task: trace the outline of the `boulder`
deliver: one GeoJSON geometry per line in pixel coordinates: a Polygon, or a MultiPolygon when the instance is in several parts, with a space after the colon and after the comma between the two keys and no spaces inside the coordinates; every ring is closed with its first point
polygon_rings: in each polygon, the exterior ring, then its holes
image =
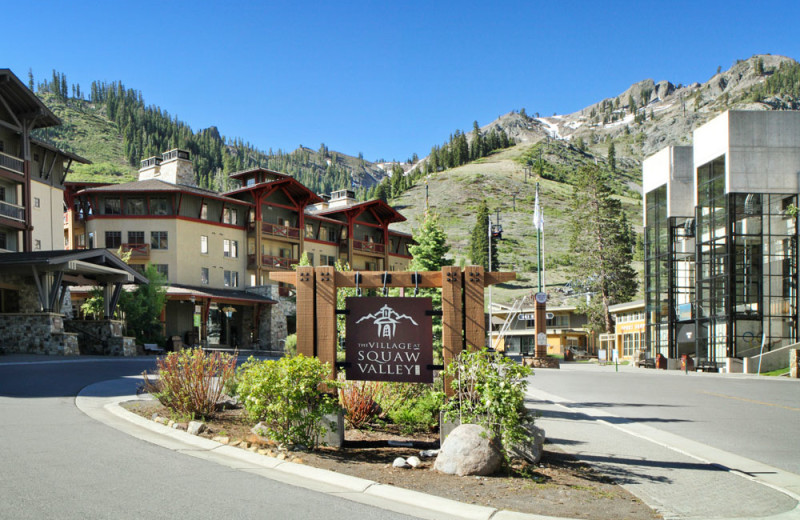
{"type": "Polygon", "coordinates": [[[420,459],[418,457],[414,456],[410,456],[406,461],[407,464],[412,468],[418,468],[422,463],[420,459]]]}
{"type": "Polygon", "coordinates": [[[543,452],[543,446],[545,438],[545,431],[531,423],[527,423],[525,427],[531,437],[531,442],[512,445],[508,451],[510,457],[523,459],[533,464],[537,464],[540,460],[543,452]]]}
{"type": "Polygon", "coordinates": [[[481,426],[473,424],[462,424],[454,429],[446,438],[434,463],[434,469],[443,473],[462,476],[469,475],[489,475],[497,471],[501,466],[503,458],[496,440],[491,439],[487,430],[481,426]]]}
{"type": "Polygon", "coordinates": [[[193,435],[197,435],[201,433],[206,429],[206,425],[202,422],[198,421],[192,421],[188,423],[187,432],[193,435]]]}

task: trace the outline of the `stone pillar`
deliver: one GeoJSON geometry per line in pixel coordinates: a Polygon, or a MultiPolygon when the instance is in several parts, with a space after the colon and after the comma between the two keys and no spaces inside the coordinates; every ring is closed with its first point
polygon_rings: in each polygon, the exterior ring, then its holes
{"type": "Polygon", "coordinates": [[[790,352],[790,378],[800,378],[800,349],[792,349],[790,352]]]}

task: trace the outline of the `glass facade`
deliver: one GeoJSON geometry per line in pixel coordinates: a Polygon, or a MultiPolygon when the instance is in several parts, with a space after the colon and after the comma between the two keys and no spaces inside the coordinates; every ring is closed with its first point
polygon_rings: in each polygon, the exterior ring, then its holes
{"type": "Polygon", "coordinates": [[[685,353],[699,360],[722,362],[728,357],[742,358],[759,354],[763,336],[765,352],[797,341],[798,287],[797,258],[797,219],[790,210],[798,204],[797,194],[726,193],[726,157],[722,156],[697,168],[697,206],[692,217],[667,217],[667,185],[662,186],[648,193],[646,198],[645,267],[646,342],[648,356],[660,353],[675,360],[685,353]]]}
{"type": "Polygon", "coordinates": [[[645,303],[647,348],[646,352],[648,356],[654,356],[659,353],[667,356],[669,347],[669,298],[668,290],[670,255],[669,227],[667,216],[667,187],[664,185],[648,193],[646,197],[645,257],[645,303]]]}
{"type": "Polygon", "coordinates": [[[764,337],[765,350],[795,342],[797,335],[797,258],[796,219],[788,209],[798,202],[795,194],[725,193],[725,156],[697,168],[697,279],[696,358],[721,362],[727,357],[743,358],[758,354],[764,337]]]}

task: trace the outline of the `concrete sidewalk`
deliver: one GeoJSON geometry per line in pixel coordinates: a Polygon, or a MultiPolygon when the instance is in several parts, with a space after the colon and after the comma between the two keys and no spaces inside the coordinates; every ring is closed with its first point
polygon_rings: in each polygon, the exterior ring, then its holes
{"type": "Polygon", "coordinates": [[[528,406],[541,414],[536,424],[545,429],[548,443],[600,470],[668,519],[757,518],[771,518],[776,520],[800,519],[800,476],[629,420],[619,418],[596,408],[583,408],[569,401],[536,389],[528,391],[528,406]]]}

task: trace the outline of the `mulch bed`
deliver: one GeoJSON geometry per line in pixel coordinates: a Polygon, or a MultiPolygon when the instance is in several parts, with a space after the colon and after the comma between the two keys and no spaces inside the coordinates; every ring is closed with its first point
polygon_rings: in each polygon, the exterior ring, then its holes
{"type": "MultiPolygon", "coordinates": [[[[423,467],[415,469],[394,468],[391,463],[398,457],[419,456],[421,450],[438,448],[438,432],[430,432],[405,435],[392,425],[372,425],[362,430],[346,429],[345,446],[341,449],[322,447],[312,452],[290,452],[279,455],[287,460],[387,484],[469,503],[526,513],[573,518],[650,520],[662,518],[638,499],[603,475],[552,447],[546,445],[542,460],[536,466],[517,462],[489,477],[460,477],[432,471],[433,458],[423,459],[423,467]],[[414,443],[412,447],[390,446],[389,441],[414,443]]],[[[208,429],[200,435],[209,438],[227,437],[229,444],[274,456],[279,454],[277,447],[252,434],[251,423],[241,409],[222,410],[207,423],[208,429]]],[[[140,400],[122,404],[129,410],[149,419],[155,414],[169,418],[170,412],[156,401],[140,400]]]]}

